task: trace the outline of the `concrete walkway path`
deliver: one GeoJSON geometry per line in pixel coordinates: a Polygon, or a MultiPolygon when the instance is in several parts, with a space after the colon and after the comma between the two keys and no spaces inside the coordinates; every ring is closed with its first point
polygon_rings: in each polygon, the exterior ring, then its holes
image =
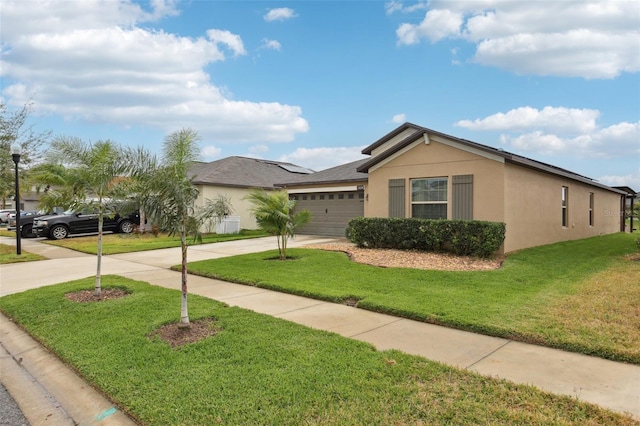
{"type": "MultiPolygon", "coordinates": [[[[318,329],[331,331],[347,337],[371,343],[380,350],[394,349],[494,377],[499,377],[518,383],[530,384],[553,393],[567,395],[617,411],[630,414],[640,420],[640,366],[614,362],[598,358],[471,333],[371,312],[355,308],[262,289],[194,276],[189,276],[189,288],[191,293],[219,300],[231,305],[253,310],[318,329]]],[[[23,250],[42,253],[52,259],[35,263],[3,265],[0,274],[0,296],[32,288],[59,283],[95,274],[95,258],[27,240],[23,250]]],[[[103,260],[103,274],[117,274],[167,288],[180,289],[180,273],[166,269],[180,261],[179,248],[106,256],[103,260]]],[[[188,255],[190,261],[268,250],[275,248],[275,238],[263,238],[190,247],[188,255]]],[[[5,365],[21,357],[24,368],[36,368],[38,361],[24,363],[30,355],[30,350],[4,344],[10,337],[19,334],[19,329],[6,333],[3,321],[0,345],[9,353],[0,353],[3,366],[0,378],[22,408],[22,401],[15,394],[5,372],[5,365]]],[[[107,400],[97,402],[94,408],[70,416],[77,422],[83,424],[124,424],[107,400]],[[82,418],[99,419],[99,422],[81,423],[82,418]]],[[[299,237],[292,241],[290,247],[294,247],[328,241],[322,238],[299,237]]],[[[51,393],[54,400],[62,401],[55,391],[51,393]]],[[[64,411],[71,414],[71,408],[64,404],[64,411]]],[[[44,381],[36,373],[32,375],[40,382],[44,381]]],[[[26,410],[25,415],[33,425],[38,424],[30,419],[26,410]]]]}

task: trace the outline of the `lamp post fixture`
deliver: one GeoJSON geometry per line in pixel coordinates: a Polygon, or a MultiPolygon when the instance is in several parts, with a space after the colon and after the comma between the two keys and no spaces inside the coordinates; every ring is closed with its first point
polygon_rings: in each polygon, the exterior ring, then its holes
{"type": "Polygon", "coordinates": [[[21,256],[21,229],[20,220],[21,216],[20,211],[20,203],[19,180],[19,176],[18,165],[20,161],[21,151],[21,146],[17,143],[11,144],[11,152],[13,161],[15,164],[15,194],[16,228],[16,254],[21,256]]]}

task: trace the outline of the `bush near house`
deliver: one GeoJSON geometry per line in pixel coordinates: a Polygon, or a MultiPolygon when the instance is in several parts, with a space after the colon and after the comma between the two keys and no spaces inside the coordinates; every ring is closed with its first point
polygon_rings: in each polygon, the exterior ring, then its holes
{"type": "Polygon", "coordinates": [[[346,233],[347,238],[352,242],[360,247],[431,251],[448,251],[458,255],[482,257],[489,257],[495,254],[502,244],[505,237],[505,224],[499,222],[452,220],[435,220],[412,218],[370,218],[360,217],[350,220],[346,233]]]}

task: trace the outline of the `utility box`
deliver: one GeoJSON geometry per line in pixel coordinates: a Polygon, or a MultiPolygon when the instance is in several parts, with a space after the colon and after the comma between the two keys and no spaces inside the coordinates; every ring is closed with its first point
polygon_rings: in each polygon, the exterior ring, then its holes
{"type": "Polygon", "coordinates": [[[240,232],[240,216],[226,216],[220,223],[216,222],[215,230],[216,234],[236,234],[240,232]]]}

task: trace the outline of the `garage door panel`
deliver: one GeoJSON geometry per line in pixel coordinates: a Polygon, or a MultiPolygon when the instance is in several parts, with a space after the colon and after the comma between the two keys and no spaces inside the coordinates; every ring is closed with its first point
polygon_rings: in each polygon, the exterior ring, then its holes
{"type": "Polygon", "coordinates": [[[336,236],[343,237],[349,221],[356,217],[364,216],[364,200],[362,192],[351,192],[327,193],[303,194],[295,194],[297,202],[296,210],[301,210],[306,209],[310,211],[312,216],[311,221],[303,227],[298,229],[298,234],[306,234],[336,236]]]}

